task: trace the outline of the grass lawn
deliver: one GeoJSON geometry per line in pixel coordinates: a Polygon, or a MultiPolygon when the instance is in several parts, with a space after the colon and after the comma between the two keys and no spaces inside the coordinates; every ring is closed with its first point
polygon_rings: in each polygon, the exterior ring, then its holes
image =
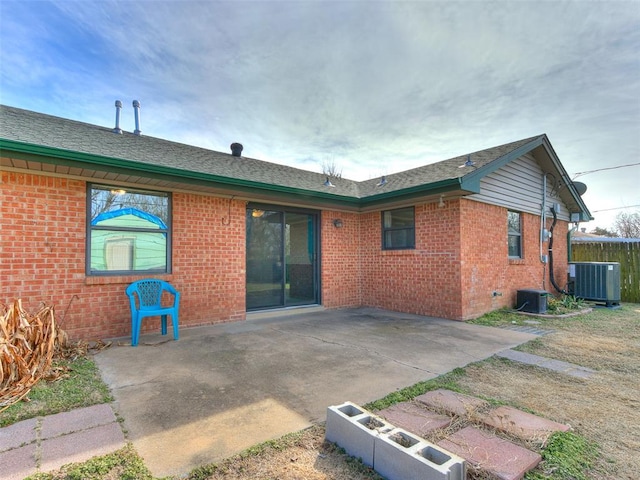
{"type": "MultiPolygon", "coordinates": [[[[528,366],[495,357],[469,365],[432,380],[418,383],[365,406],[369,409],[376,410],[438,388],[446,388],[484,398],[495,404],[507,404],[572,426],[572,432],[554,435],[540,451],[543,457],[541,465],[526,476],[528,480],[546,480],[633,479],[640,470],[640,439],[634,426],[640,425],[640,389],[638,385],[640,370],[640,304],[624,304],[619,310],[595,309],[589,313],[567,318],[536,318],[505,311],[492,312],[471,323],[498,327],[520,325],[535,321],[538,328],[552,330],[549,334],[521,346],[520,350],[592,368],[597,373],[589,379],[579,379],[536,367],[528,366]]],[[[266,443],[216,464],[204,465],[191,473],[190,480],[221,479],[380,479],[375,473],[347,455],[340,449],[324,442],[324,427],[320,425],[266,443]]],[[[109,393],[99,378],[95,364],[88,358],[72,361],[70,376],[49,385],[39,385],[31,394],[31,402],[18,404],[0,414],[0,425],[7,425],[20,420],[111,400],[109,393]]],[[[68,466],[57,472],[31,477],[38,480],[87,478],[105,480],[120,478],[152,479],[133,447],[128,447],[108,456],[95,458],[83,464],[68,466]]]]}
{"type": "Polygon", "coordinates": [[[90,357],[78,357],[74,360],[66,359],[54,361],[53,367],[60,368],[67,371],[60,378],[52,382],[42,381],[35,385],[27,397],[29,401],[21,401],[0,412],[0,428],[25,419],[68,411],[75,408],[84,407],[109,402],[113,400],[107,387],[101,379],[97,366],[90,357]]]}

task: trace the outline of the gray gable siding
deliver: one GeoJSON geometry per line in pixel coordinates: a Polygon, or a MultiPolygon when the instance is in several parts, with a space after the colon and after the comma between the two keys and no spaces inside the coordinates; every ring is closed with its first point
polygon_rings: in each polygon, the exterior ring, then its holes
{"type": "MultiPolygon", "coordinates": [[[[507,208],[511,210],[540,215],[542,203],[543,181],[543,170],[531,154],[527,154],[509,163],[498,170],[483,177],[480,182],[480,193],[471,195],[470,199],[507,208]]],[[[561,203],[561,209],[557,219],[569,221],[569,213],[567,208],[554,190],[553,180],[550,176],[547,181],[547,190],[546,203],[548,208],[554,203],[561,203]]],[[[548,209],[547,210],[548,217],[552,217],[548,209]]]]}

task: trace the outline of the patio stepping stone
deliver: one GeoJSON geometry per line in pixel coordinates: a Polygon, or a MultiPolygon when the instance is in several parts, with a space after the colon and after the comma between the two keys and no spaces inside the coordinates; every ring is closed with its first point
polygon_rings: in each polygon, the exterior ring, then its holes
{"type": "Polygon", "coordinates": [[[555,431],[570,431],[570,426],[540,417],[509,406],[502,406],[489,410],[489,403],[479,398],[443,389],[438,389],[419,396],[412,401],[399,403],[376,413],[391,424],[397,426],[422,438],[432,435],[436,430],[443,430],[442,434],[447,435],[436,445],[464,459],[474,468],[501,480],[520,480],[530,470],[536,467],[542,459],[540,455],[526,448],[478,427],[483,424],[513,437],[524,441],[543,442],[555,431]],[[451,427],[454,415],[468,418],[477,426],[468,426],[450,434],[445,430],[451,427]]]}
{"type": "Polygon", "coordinates": [[[438,410],[442,410],[452,415],[465,416],[478,410],[489,406],[488,402],[478,398],[443,389],[433,390],[415,398],[415,400],[431,408],[438,410]]]}
{"type": "Polygon", "coordinates": [[[502,480],[519,480],[523,478],[526,472],[536,467],[541,460],[540,455],[496,436],[473,427],[467,427],[438,442],[439,446],[463,458],[473,466],[502,480]]]}
{"type": "Polygon", "coordinates": [[[517,409],[509,406],[501,406],[490,412],[480,416],[480,420],[487,425],[496,429],[515,436],[524,440],[533,440],[546,441],[550,434],[557,431],[561,431],[565,432],[570,430],[570,426],[552,421],[517,409]]]}
{"type": "Polygon", "coordinates": [[[409,431],[421,437],[427,436],[434,431],[448,427],[451,423],[451,418],[447,416],[434,413],[414,402],[403,402],[391,406],[376,413],[390,423],[409,431]]]}
{"type": "Polygon", "coordinates": [[[587,379],[597,372],[590,368],[558,360],[551,359],[541,356],[511,349],[506,349],[496,354],[496,356],[520,363],[526,364],[548,369],[557,372],[566,374],[578,378],[587,379]]]}

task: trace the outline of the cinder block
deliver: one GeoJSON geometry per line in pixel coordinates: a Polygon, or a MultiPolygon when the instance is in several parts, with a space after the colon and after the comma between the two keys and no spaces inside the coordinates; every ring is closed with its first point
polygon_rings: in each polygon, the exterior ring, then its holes
{"type": "Polygon", "coordinates": [[[328,407],[327,412],[326,431],[325,438],[329,441],[333,442],[344,448],[349,455],[361,459],[364,464],[374,467],[374,439],[381,432],[393,430],[393,426],[389,425],[385,421],[362,408],[350,402],[346,402],[341,405],[328,407]]]}
{"type": "Polygon", "coordinates": [[[389,432],[380,434],[375,440],[374,470],[389,480],[464,480],[466,476],[466,465],[463,459],[437,446],[423,440],[400,428],[397,428],[389,432]]]}

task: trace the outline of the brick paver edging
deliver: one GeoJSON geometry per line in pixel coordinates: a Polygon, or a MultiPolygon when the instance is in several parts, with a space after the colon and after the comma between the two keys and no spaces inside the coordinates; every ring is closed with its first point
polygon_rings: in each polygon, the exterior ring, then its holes
{"type": "Polygon", "coordinates": [[[39,472],[46,472],[58,469],[65,464],[85,461],[93,457],[110,453],[123,447],[126,443],[123,431],[115,416],[110,404],[102,404],[43,417],[26,420],[0,429],[0,470],[3,480],[17,480],[39,472]]]}

